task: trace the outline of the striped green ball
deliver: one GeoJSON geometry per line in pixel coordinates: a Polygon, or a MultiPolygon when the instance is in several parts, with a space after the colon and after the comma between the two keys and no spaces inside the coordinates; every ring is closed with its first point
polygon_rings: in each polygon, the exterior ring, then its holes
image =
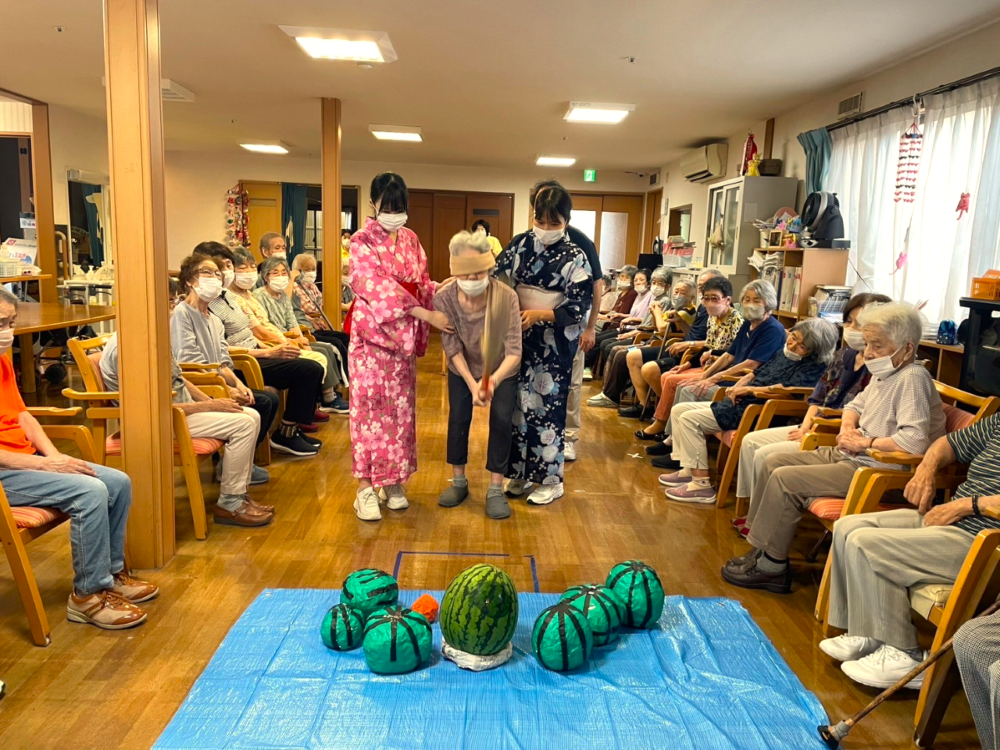
{"type": "Polygon", "coordinates": [[[379,674],[400,674],[413,671],[430,657],[432,646],[432,627],[423,614],[401,606],[392,606],[375,610],[365,623],[363,648],[367,664],[372,671],[379,674]]]}
{"type": "Polygon", "coordinates": [[[512,639],[517,623],[519,610],[517,591],[509,575],[497,567],[486,564],[476,564],[464,570],[451,581],[443,597],[440,613],[440,622],[444,640],[453,648],[475,655],[488,656],[496,654],[505,648],[512,639]]]}
{"type": "Polygon", "coordinates": [[[548,669],[559,672],[575,669],[587,661],[593,646],[593,633],[587,619],[581,611],[564,600],[542,611],[534,625],[531,642],[533,651],[541,664],[548,669]]]}
{"type": "Polygon", "coordinates": [[[587,584],[569,588],[560,599],[580,610],[586,617],[592,629],[595,647],[603,646],[617,639],[618,631],[623,619],[625,607],[618,595],[608,587],[600,584],[587,584]]]}
{"type": "Polygon", "coordinates": [[[324,643],[328,648],[339,651],[351,650],[362,645],[365,618],[361,612],[344,604],[337,604],[329,610],[325,616],[321,626],[321,636],[324,643]]]}
{"type": "Polygon", "coordinates": [[[341,602],[360,611],[365,619],[369,617],[374,610],[393,605],[398,604],[398,584],[390,574],[378,569],[363,569],[351,573],[344,581],[342,591],[341,602]]]}
{"type": "Polygon", "coordinates": [[[609,574],[606,583],[608,587],[614,591],[625,605],[623,624],[629,627],[644,629],[655,627],[662,613],[664,602],[664,592],[659,578],[655,570],[643,562],[630,560],[616,565],[609,574]]]}

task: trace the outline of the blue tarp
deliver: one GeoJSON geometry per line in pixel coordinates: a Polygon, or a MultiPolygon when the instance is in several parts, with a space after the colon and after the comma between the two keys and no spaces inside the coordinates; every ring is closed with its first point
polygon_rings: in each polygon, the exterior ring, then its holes
{"type": "MultiPolygon", "coordinates": [[[[539,612],[559,599],[553,594],[520,594],[520,614],[511,662],[483,674],[464,671],[440,656],[440,628],[436,625],[432,660],[413,674],[380,677],[368,671],[362,651],[336,652],[325,649],[318,630],[326,610],[340,599],[336,590],[265,590],[236,623],[158,741],[155,748],[466,748],[559,748],[647,748],[799,750],[824,747],[815,730],[827,720],[821,704],[805,689],[740,604],[732,600],[668,597],[658,628],[647,631],[624,630],[616,643],[594,651],[588,665],[572,673],[557,674],[542,668],[530,651],[530,633],[539,612]]],[[[412,603],[423,591],[402,591],[401,603],[412,603]]],[[[429,592],[440,601],[441,592],[429,592]]]]}

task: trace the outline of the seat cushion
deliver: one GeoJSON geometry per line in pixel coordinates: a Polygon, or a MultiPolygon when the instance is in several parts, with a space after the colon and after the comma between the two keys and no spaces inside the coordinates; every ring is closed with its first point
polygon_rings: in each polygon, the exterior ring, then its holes
{"type": "Polygon", "coordinates": [[[931,611],[936,607],[945,607],[954,586],[947,584],[927,584],[911,588],[909,592],[911,608],[926,619],[930,620],[931,611]]]}
{"type": "Polygon", "coordinates": [[[946,418],[946,432],[951,433],[968,427],[972,425],[975,419],[974,415],[964,410],[951,405],[944,404],[943,408],[946,418]]]}
{"type": "MultiPolygon", "coordinates": [[[[809,507],[809,511],[819,518],[827,520],[835,520],[840,519],[846,499],[840,498],[825,497],[823,498],[817,498],[809,507]]],[[[891,510],[901,507],[900,505],[879,504],[877,511],[891,510]]]]}
{"type": "Polygon", "coordinates": [[[67,518],[64,514],[56,510],[45,508],[26,506],[12,506],[11,510],[17,527],[22,529],[37,528],[58,520],[67,518]]]}
{"type": "MultiPolygon", "coordinates": [[[[196,455],[210,455],[218,451],[224,446],[224,442],[220,440],[208,438],[192,438],[192,444],[196,455]]],[[[106,454],[112,456],[120,455],[122,450],[121,434],[117,432],[106,438],[106,454]]],[[[175,440],[173,447],[174,453],[179,453],[179,447],[175,440]]]]}

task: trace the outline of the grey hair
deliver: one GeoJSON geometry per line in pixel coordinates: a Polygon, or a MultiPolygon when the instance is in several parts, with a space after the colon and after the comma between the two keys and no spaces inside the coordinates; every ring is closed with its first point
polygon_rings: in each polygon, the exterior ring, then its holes
{"type": "Polygon", "coordinates": [[[832,360],[840,342],[840,332],[836,326],[825,320],[818,318],[808,318],[797,323],[790,331],[797,332],[802,336],[802,344],[816,360],[826,364],[832,360]]]}
{"type": "Polygon", "coordinates": [[[684,298],[689,302],[693,302],[696,296],[697,290],[696,284],[684,279],[680,279],[674,286],[674,290],[683,285],[687,290],[684,298]]]}
{"type": "Polygon", "coordinates": [[[699,279],[703,276],[708,276],[708,278],[724,277],[723,273],[717,269],[713,268],[707,268],[702,270],[699,274],[697,278],[699,279]]]}
{"type": "Polygon", "coordinates": [[[12,305],[17,311],[18,305],[18,301],[17,297],[5,288],[0,285],[0,301],[12,305]]]}
{"type": "Polygon", "coordinates": [[[653,270],[650,279],[650,284],[654,283],[658,281],[663,282],[668,288],[672,279],[672,275],[670,269],[664,266],[659,266],[653,270]]]}
{"type": "Polygon", "coordinates": [[[281,233],[271,232],[267,232],[262,235],[259,242],[259,247],[261,251],[270,251],[270,244],[273,239],[282,237],[281,233]]]}
{"type": "Polygon", "coordinates": [[[865,306],[858,317],[858,323],[863,328],[870,326],[882,329],[898,349],[908,342],[913,344],[915,351],[921,339],[923,332],[923,325],[920,315],[914,306],[908,303],[900,302],[892,302],[884,304],[870,304],[865,306]]]}
{"type": "Polygon", "coordinates": [[[292,263],[292,268],[295,270],[301,270],[304,261],[308,261],[311,260],[314,264],[317,262],[315,257],[312,253],[302,253],[297,254],[292,263]]]}
{"type": "Polygon", "coordinates": [[[269,273],[279,266],[283,266],[288,273],[288,265],[286,259],[272,256],[263,261],[260,266],[259,272],[262,279],[267,279],[269,273]]]}
{"type": "Polygon", "coordinates": [[[256,266],[257,262],[252,253],[245,248],[239,247],[233,251],[234,261],[234,268],[243,265],[251,265],[256,266]]]}
{"type": "Polygon", "coordinates": [[[638,272],[638,268],[633,265],[626,265],[617,271],[617,276],[623,275],[627,275],[631,281],[634,277],[637,272],[638,272]]]}
{"type": "Polygon", "coordinates": [[[778,303],[777,298],[777,294],[772,284],[761,279],[750,282],[740,291],[740,302],[742,306],[744,297],[751,291],[756,293],[764,302],[766,312],[772,312],[777,309],[778,303]]]}
{"type": "Polygon", "coordinates": [[[457,256],[463,250],[467,248],[475,250],[482,254],[491,253],[491,248],[487,236],[484,232],[478,232],[472,233],[464,230],[455,234],[451,239],[449,243],[450,256],[457,256]]]}

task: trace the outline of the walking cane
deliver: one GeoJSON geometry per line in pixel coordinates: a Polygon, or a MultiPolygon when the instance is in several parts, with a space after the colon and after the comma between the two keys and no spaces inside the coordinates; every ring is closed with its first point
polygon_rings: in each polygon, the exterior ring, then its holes
{"type": "MultiPolygon", "coordinates": [[[[928,655],[928,657],[893,685],[874,698],[868,705],[848,719],[843,720],[835,725],[818,726],[817,730],[821,738],[831,750],[836,750],[843,739],[847,736],[854,726],[895,693],[927,669],[952,649],[953,643],[953,638],[947,641],[936,651],[928,655]]],[[[974,619],[985,617],[995,613],[1000,609],[1000,601],[997,601],[974,619]]]]}
{"type": "Polygon", "coordinates": [[[317,309],[330,330],[336,330],[322,308],[322,305],[318,303],[316,299],[306,287],[301,282],[300,278],[296,277],[295,282],[306,294],[309,299],[317,309]]]}

